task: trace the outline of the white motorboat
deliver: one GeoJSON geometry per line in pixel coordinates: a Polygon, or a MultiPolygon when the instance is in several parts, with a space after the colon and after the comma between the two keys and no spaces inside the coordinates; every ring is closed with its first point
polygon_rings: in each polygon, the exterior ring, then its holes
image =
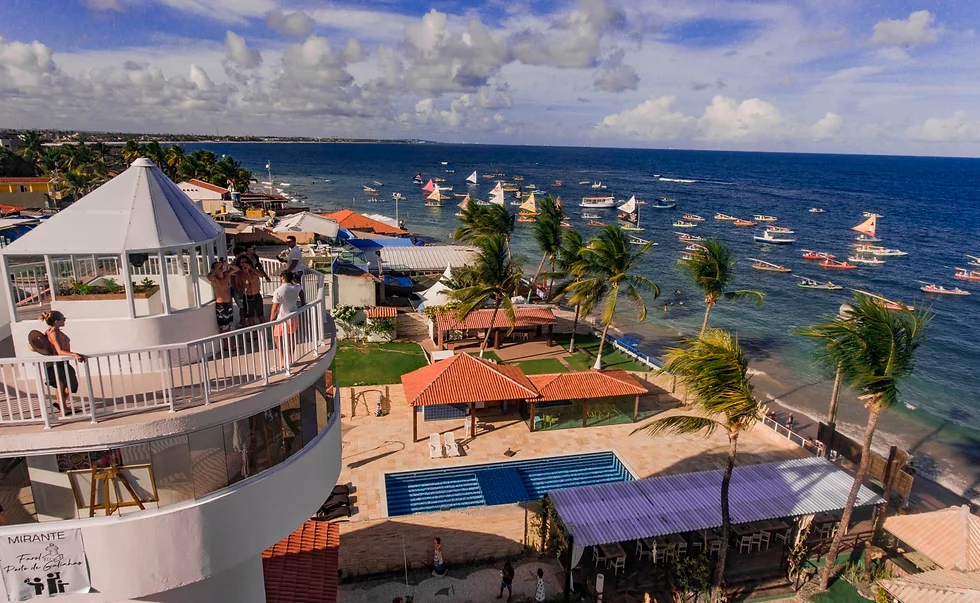
{"type": "Polygon", "coordinates": [[[601,208],[603,209],[615,207],[615,200],[613,196],[607,196],[603,197],[584,197],[580,204],[581,207],[594,208],[601,208]]]}
{"type": "Polygon", "coordinates": [[[825,209],[813,207],[808,210],[808,211],[815,214],[818,213],[825,213],[825,209]]]}
{"type": "Polygon", "coordinates": [[[848,261],[853,264],[874,265],[883,265],[885,261],[873,256],[860,254],[848,257],[848,261]]]}
{"type": "Polygon", "coordinates": [[[765,230],[762,235],[755,235],[754,238],[755,242],[777,245],[785,245],[794,243],[797,239],[786,236],[775,236],[770,230],[765,230]]]}

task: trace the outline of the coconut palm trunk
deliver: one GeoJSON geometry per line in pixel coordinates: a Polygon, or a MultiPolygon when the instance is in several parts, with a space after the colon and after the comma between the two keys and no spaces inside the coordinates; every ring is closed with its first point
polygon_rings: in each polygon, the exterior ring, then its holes
{"type": "Polygon", "coordinates": [[[706,306],[702,324],[698,337],[699,338],[703,337],[708,325],[709,316],[712,308],[715,302],[709,298],[705,298],[706,306]]]}
{"type": "Polygon", "coordinates": [[[574,353],[575,347],[575,338],[577,330],[577,326],[579,322],[581,309],[581,305],[577,304],[575,307],[575,313],[573,323],[573,327],[570,338],[569,353],[574,353]]]}
{"type": "Polygon", "coordinates": [[[606,339],[606,335],[611,323],[611,321],[604,326],[601,336],[600,343],[597,353],[596,360],[594,364],[593,369],[597,370],[601,370],[602,366],[601,362],[603,350],[606,339]]]}
{"type": "Polygon", "coordinates": [[[720,538],[722,544],[719,550],[713,583],[712,601],[722,601],[724,590],[724,575],[726,566],[728,545],[731,523],[729,501],[729,494],[731,478],[736,458],[737,448],[738,432],[730,432],[729,437],[729,451],[723,475],[721,490],[721,509],[722,521],[720,538]]]}
{"type": "Polygon", "coordinates": [[[548,256],[548,252],[547,251],[542,254],[542,258],[530,283],[530,288],[527,297],[527,303],[531,303],[531,297],[535,290],[535,285],[540,274],[543,268],[545,262],[548,256]]]}
{"type": "Polygon", "coordinates": [[[494,310],[491,316],[491,320],[483,341],[480,347],[479,358],[483,358],[485,350],[489,342],[490,336],[493,331],[495,320],[502,302],[498,299],[497,299],[494,306],[494,310]]]}
{"type": "Polygon", "coordinates": [[[820,578],[820,589],[827,590],[835,561],[840,551],[845,531],[850,521],[860,488],[868,471],[872,454],[871,447],[877,422],[882,409],[879,403],[879,399],[874,398],[869,406],[869,416],[863,439],[861,460],[844,508],[838,529],[832,541],[826,557],[826,562],[820,578]]]}

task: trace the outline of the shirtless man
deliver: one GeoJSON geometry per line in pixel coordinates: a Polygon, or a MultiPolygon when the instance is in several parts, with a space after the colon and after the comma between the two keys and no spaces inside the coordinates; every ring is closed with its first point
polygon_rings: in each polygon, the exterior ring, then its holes
{"type": "Polygon", "coordinates": [[[242,256],[237,261],[239,272],[237,276],[237,287],[241,290],[243,302],[242,313],[242,326],[251,326],[264,322],[264,313],[263,302],[260,287],[260,273],[254,266],[247,256],[242,256]]]}
{"type": "Polygon", "coordinates": [[[238,267],[228,265],[224,259],[219,259],[212,264],[212,270],[205,276],[211,284],[214,292],[216,317],[219,334],[231,331],[234,320],[234,309],[232,304],[231,281],[231,276],[239,271],[238,267]]]}

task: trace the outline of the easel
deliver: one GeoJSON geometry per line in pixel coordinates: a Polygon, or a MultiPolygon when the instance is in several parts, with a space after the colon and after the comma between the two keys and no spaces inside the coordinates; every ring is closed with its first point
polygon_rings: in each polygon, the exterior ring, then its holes
{"type": "Polygon", "coordinates": [[[114,463],[107,468],[92,467],[91,485],[89,507],[89,516],[93,517],[97,508],[104,509],[106,517],[110,515],[121,506],[130,506],[117,500],[113,505],[111,501],[111,493],[117,479],[123,485],[141,510],[145,508],[139,496],[126,477],[114,463]],[[97,505],[96,496],[99,489],[99,481],[102,485],[103,501],[97,505]]]}

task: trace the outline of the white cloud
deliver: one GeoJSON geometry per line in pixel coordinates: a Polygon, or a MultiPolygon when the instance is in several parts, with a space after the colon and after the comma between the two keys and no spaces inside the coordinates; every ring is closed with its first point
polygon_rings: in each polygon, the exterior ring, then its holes
{"type": "Polygon", "coordinates": [[[677,97],[671,96],[664,96],[654,99],[650,99],[633,108],[605,117],[600,126],[602,130],[645,140],[673,140],[688,136],[693,133],[696,119],[672,109],[677,97]]]}
{"type": "Polygon", "coordinates": [[[238,65],[247,68],[254,68],[260,66],[262,59],[260,52],[247,46],[245,39],[231,31],[227,31],[225,42],[227,58],[238,65]]]}
{"type": "Polygon", "coordinates": [[[568,14],[555,20],[547,30],[527,28],[512,35],[509,44],[516,58],[529,65],[544,65],[562,68],[586,68],[598,66],[601,42],[604,34],[625,31],[627,22],[625,11],[613,0],[579,0],[577,7],[568,14]]]}
{"type": "Polygon", "coordinates": [[[701,137],[710,140],[730,141],[735,140],[754,140],[777,137],[782,133],[784,122],[779,110],[773,105],[757,98],[746,99],[739,103],[733,98],[718,95],[714,97],[711,104],[706,108],[702,117],[698,119],[698,126],[701,137]]]}
{"type": "Polygon", "coordinates": [[[843,129],[844,120],[839,114],[832,112],[827,112],[825,116],[811,126],[811,132],[814,138],[818,140],[830,139],[836,137],[843,129]]]}
{"type": "Polygon", "coordinates": [[[931,44],[937,41],[944,31],[943,26],[933,27],[935,15],[925,9],[920,11],[912,12],[906,20],[898,20],[888,19],[877,22],[874,26],[873,42],[885,46],[910,47],[931,44]]]}
{"type": "Polygon", "coordinates": [[[968,119],[964,111],[956,111],[952,116],[947,118],[933,117],[927,119],[920,125],[909,128],[907,134],[911,139],[932,142],[980,142],[980,119],[968,119]]]}
{"type": "Polygon", "coordinates": [[[38,88],[47,84],[51,83],[51,79],[59,76],[59,71],[52,58],[54,53],[47,46],[37,41],[26,43],[15,41],[7,43],[0,36],[0,91],[6,89],[11,90],[21,88],[38,88]]]}
{"type": "Polygon", "coordinates": [[[618,49],[603,62],[601,67],[595,75],[593,84],[596,90],[617,93],[630,90],[636,91],[639,81],[639,77],[634,67],[622,63],[625,55],[623,49],[618,49]]]}
{"type": "Polygon", "coordinates": [[[277,8],[271,11],[266,15],[265,22],[267,26],[285,35],[297,37],[307,37],[312,31],[313,27],[316,23],[314,19],[302,11],[298,11],[288,14],[277,8]]]}

